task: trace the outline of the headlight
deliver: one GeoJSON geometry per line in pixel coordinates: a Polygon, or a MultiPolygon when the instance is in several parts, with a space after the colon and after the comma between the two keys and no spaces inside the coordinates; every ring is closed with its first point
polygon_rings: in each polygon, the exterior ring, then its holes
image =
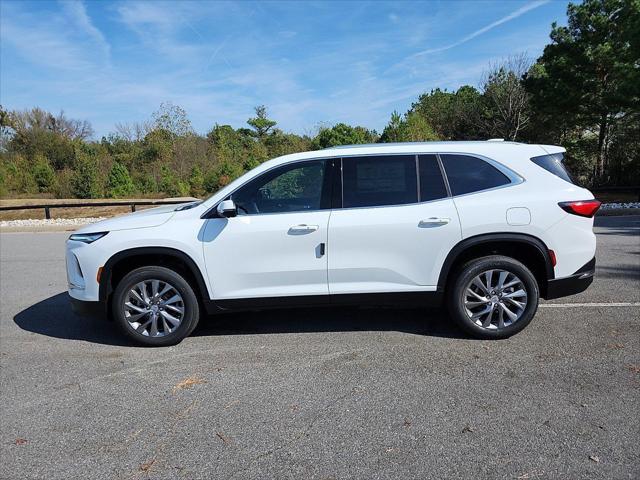
{"type": "Polygon", "coordinates": [[[82,242],[88,244],[92,243],[101,238],[105,236],[109,232],[98,232],[96,233],[88,233],[72,234],[69,238],[69,240],[82,242]]]}

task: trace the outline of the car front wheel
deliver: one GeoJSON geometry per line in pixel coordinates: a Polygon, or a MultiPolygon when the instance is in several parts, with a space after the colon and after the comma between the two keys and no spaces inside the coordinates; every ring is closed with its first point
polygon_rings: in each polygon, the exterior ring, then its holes
{"type": "Polygon", "coordinates": [[[448,292],[448,306],[450,315],[462,328],[476,338],[489,339],[506,338],[520,331],[530,323],[536,312],[539,300],[539,289],[535,277],[525,265],[518,261],[509,257],[495,255],[472,260],[461,267],[457,272],[448,292]]]}
{"type": "Polygon", "coordinates": [[[179,343],[194,329],[199,319],[199,305],[192,287],[181,275],[171,269],[155,266],[137,268],[126,275],[117,285],[112,300],[112,312],[114,319],[124,333],[138,343],[148,346],[165,346],[179,343]]]}

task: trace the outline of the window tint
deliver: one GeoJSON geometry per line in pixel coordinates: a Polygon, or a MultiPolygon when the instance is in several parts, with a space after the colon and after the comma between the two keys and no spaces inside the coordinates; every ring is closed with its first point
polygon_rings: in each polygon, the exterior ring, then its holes
{"type": "Polygon", "coordinates": [[[273,213],[282,213],[298,211],[317,210],[328,207],[328,195],[323,195],[323,190],[328,191],[325,180],[325,161],[315,161],[281,167],[266,173],[242,187],[231,196],[238,209],[238,215],[273,213]]]}
{"type": "Polygon", "coordinates": [[[534,163],[551,173],[564,180],[570,183],[574,183],[563,162],[563,155],[561,152],[556,154],[544,155],[531,158],[534,163]]]}
{"type": "Polygon", "coordinates": [[[441,157],[453,196],[489,189],[510,183],[509,178],[487,162],[479,158],[467,155],[449,154],[443,154],[441,157]]]}
{"type": "Polygon", "coordinates": [[[343,208],[391,205],[414,203],[418,202],[415,156],[380,156],[343,158],[343,208]]]}
{"type": "Polygon", "coordinates": [[[429,201],[447,197],[447,191],[437,159],[436,155],[419,155],[419,172],[420,194],[420,201],[429,201]]]}

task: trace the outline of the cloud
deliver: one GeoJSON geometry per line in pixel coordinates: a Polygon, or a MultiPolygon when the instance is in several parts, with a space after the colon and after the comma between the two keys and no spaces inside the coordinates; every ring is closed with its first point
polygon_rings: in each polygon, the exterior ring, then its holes
{"type": "Polygon", "coordinates": [[[451,49],[467,42],[501,25],[521,16],[526,13],[543,5],[549,2],[551,0],[539,0],[528,4],[516,10],[510,14],[486,26],[471,33],[459,40],[455,42],[445,46],[424,50],[413,55],[410,57],[416,57],[438,52],[442,52],[451,49]]]}
{"type": "Polygon", "coordinates": [[[83,2],[79,0],[75,0],[73,1],[64,1],[60,2],[65,12],[73,19],[74,23],[102,49],[107,61],[109,60],[111,47],[102,33],[93,23],[87,13],[86,8],[83,2]]]}

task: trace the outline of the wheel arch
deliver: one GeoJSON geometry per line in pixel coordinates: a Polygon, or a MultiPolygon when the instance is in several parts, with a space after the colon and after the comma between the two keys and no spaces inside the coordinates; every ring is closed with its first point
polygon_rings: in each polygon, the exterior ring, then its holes
{"type": "Polygon", "coordinates": [[[99,285],[99,301],[107,302],[117,283],[121,279],[129,272],[136,268],[152,265],[171,267],[188,278],[185,279],[192,284],[196,294],[206,307],[209,302],[208,289],[202,272],[193,258],[184,252],[170,247],[139,247],[120,251],[109,258],[102,269],[99,285]]]}
{"type": "Polygon", "coordinates": [[[500,233],[482,234],[464,239],[453,247],[446,258],[441,269],[438,281],[438,291],[444,291],[450,279],[451,273],[463,263],[472,259],[494,254],[505,255],[520,261],[532,271],[539,285],[541,296],[545,298],[548,281],[554,278],[554,270],[548,247],[543,241],[532,235],[517,233],[506,232],[500,233]]]}

